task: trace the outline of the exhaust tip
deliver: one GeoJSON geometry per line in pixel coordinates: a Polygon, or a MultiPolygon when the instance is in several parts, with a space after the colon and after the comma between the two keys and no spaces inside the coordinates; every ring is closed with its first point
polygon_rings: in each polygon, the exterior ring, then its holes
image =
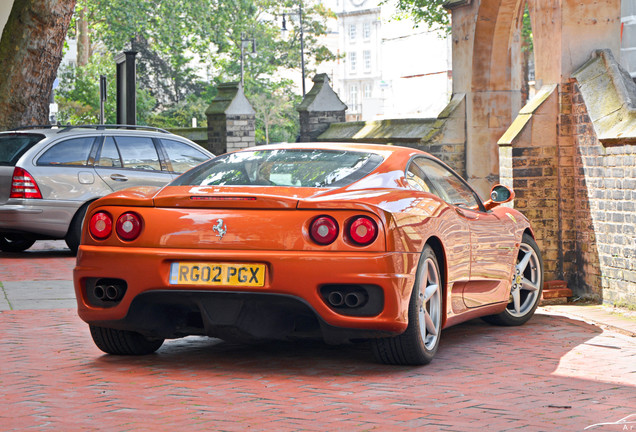
{"type": "Polygon", "coordinates": [[[94,288],[94,293],[95,297],[103,301],[106,295],[106,291],[104,286],[99,285],[94,288]]]}
{"type": "Polygon", "coordinates": [[[344,299],[344,303],[347,307],[354,308],[358,307],[362,304],[364,300],[363,295],[357,292],[351,292],[347,294],[346,295],[344,299]]]}
{"type": "Polygon", "coordinates": [[[345,300],[344,301],[344,297],[341,292],[337,291],[332,291],[328,296],[328,300],[331,305],[335,307],[338,307],[343,305],[345,300]]]}
{"type": "Polygon", "coordinates": [[[85,283],[85,293],[87,302],[96,307],[115,307],[125,296],[127,289],[127,284],[125,280],[113,278],[88,278],[85,283]]]}
{"type": "Polygon", "coordinates": [[[113,285],[110,285],[106,287],[106,289],[105,294],[107,299],[113,301],[118,300],[120,296],[120,290],[117,286],[113,285]]]}
{"type": "Polygon", "coordinates": [[[366,317],[380,314],[384,307],[384,292],[381,286],[369,284],[326,284],[319,287],[321,298],[325,305],[335,312],[342,315],[366,317]]]}

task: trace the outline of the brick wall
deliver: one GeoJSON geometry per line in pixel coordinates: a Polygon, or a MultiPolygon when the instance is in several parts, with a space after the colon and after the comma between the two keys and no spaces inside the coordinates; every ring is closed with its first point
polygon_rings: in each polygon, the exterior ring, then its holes
{"type": "Polygon", "coordinates": [[[577,241],[576,230],[576,214],[577,204],[575,195],[574,150],[574,137],[578,129],[576,121],[578,117],[573,113],[572,102],[572,90],[573,86],[571,82],[565,82],[558,86],[559,110],[557,127],[558,133],[556,157],[557,169],[558,234],[560,244],[559,261],[559,270],[562,275],[559,279],[567,280],[569,286],[577,286],[577,295],[588,294],[578,285],[579,272],[576,254],[577,241]]]}
{"type": "Polygon", "coordinates": [[[586,105],[575,79],[558,85],[553,93],[534,109],[527,123],[518,128],[513,140],[500,142],[500,182],[512,186],[517,195],[513,205],[530,219],[540,248],[543,254],[546,280],[566,280],[575,296],[624,305],[636,305],[636,146],[628,144],[605,146],[598,139],[586,105]]]}
{"type": "Polygon", "coordinates": [[[595,132],[578,86],[575,83],[572,87],[572,101],[573,133],[575,148],[574,161],[575,167],[574,183],[575,192],[574,196],[576,221],[575,231],[576,241],[576,256],[579,279],[578,284],[583,293],[603,298],[603,302],[636,305],[636,146],[627,144],[607,147],[600,143],[595,132]]]}
{"type": "Polygon", "coordinates": [[[500,182],[512,187],[516,195],[513,205],[531,220],[537,242],[543,255],[545,281],[563,279],[562,257],[564,252],[560,233],[559,204],[558,152],[559,154],[558,139],[559,130],[555,127],[559,114],[559,100],[558,93],[554,91],[533,114],[529,124],[523,128],[511,144],[499,145],[500,169],[500,182]]]}
{"type": "Polygon", "coordinates": [[[228,115],[226,120],[227,122],[226,128],[227,134],[227,152],[255,146],[255,115],[228,115]]]}
{"type": "Polygon", "coordinates": [[[216,114],[208,116],[208,143],[207,148],[216,155],[248,147],[255,146],[255,115],[236,115],[216,114]]]}
{"type": "Polygon", "coordinates": [[[226,120],[224,114],[217,114],[215,115],[208,115],[208,143],[206,147],[207,149],[216,155],[222,154],[227,151],[226,142],[226,120]]]}
{"type": "Polygon", "coordinates": [[[320,135],[328,129],[330,124],[344,122],[345,120],[345,110],[338,111],[299,111],[300,131],[299,142],[311,142],[316,141],[319,135],[320,135]]]}

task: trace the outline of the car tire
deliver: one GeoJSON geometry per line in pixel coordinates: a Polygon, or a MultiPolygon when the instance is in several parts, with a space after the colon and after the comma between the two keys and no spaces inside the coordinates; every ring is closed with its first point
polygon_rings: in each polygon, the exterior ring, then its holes
{"type": "Polygon", "coordinates": [[[424,365],[430,363],[439,348],[443,310],[442,294],[443,296],[442,281],[438,261],[432,248],[427,245],[421,254],[416,277],[410,300],[408,317],[409,323],[405,332],[395,337],[375,339],[371,341],[375,358],[381,363],[397,365],[424,365]]]}
{"type": "Polygon", "coordinates": [[[4,252],[22,252],[30,248],[34,244],[36,240],[31,238],[16,234],[6,234],[4,235],[0,235],[0,250],[4,252]]]}
{"type": "Polygon", "coordinates": [[[86,214],[88,206],[91,203],[86,203],[77,211],[72,220],[65,238],[65,242],[73,254],[77,254],[78,249],[81,242],[82,229],[83,225],[84,218],[86,214]]]}
{"type": "Polygon", "coordinates": [[[164,342],[164,339],[149,339],[138,333],[131,331],[107,328],[90,325],[90,331],[94,342],[98,348],[108,354],[121,355],[143,355],[150,354],[158,350],[164,342]]]}
{"type": "Polygon", "coordinates": [[[504,311],[496,315],[487,316],[482,318],[485,321],[492,324],[506,326],[517,326],[526,323],[533,315],[540,301],[543,287],[543,263],[540,251],[534,239],[529,234],[524,234],[516,260],[510,294],[510,301],[504,311]]]}

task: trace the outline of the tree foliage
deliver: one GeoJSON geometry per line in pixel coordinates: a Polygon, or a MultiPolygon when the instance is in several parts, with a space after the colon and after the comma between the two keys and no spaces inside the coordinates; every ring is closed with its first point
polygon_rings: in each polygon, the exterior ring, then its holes
{"type": "Polygon", "coordinates": [[[450,31],[450,13],[443,6],[448,0],[397,0],[396,7],[398,14],[397,18],[408,16],[412,18],[417,26],[423,24],[433,29],[441,29],[449,33],[450,31]]]}
{"type": "MultiPolygon", "coordinates": [[[[74,74],[75,80],[63,80],[60,96],[66,107],[75,109],[81,116],[85,105],[96,106],[88,97],[74,99],[94,90],[84,78],[91,80],[96,74],[91,70],[102,63],[94,57],[105,56],[112,62],[112,56],[127,48],[139,52],[137,67],[138,86],[152,96],[156,102],[153,112],[144,119],[158,126],[187,126],[195,116],[201,125],[206,123],[203,112],[215,94],[215,86],[222,82],[240,80],[240,58],[242,38],[255,40],[256,56],[245,56],[244,75],[246,96],[259,95],[259,103],[264,98],[280,108],[276,118],[297,121],[297,114],[288,99],[290,81],[275,77],[280,69],[300,68],[300,55],[297,1],[257,0],[164,0],[157,2],[146,0],[78,0],[78,8],[88,23],[92,56],[85,69],[79,68],[74,74]],[[282,40],[280,34],[282,13],[287,13],[292,35],[288,41],[282,40]],[[73,105],[70,101],[83,103],[73,105]]],[[[326,33],[326,20],[334,15],[316,0],[308,3],[303,10],[305,57],[308,62],[306,74],[310,77],[316,64],[336,58],[330,51],[320,44],[319,37],[326,33]]],[[[277,124],[278,120],[271,125],[293,134],[298,129],[296,125],[285,128],[277,124]]],[[[79,21],[80,14],[76,13],[75,22],[79,21]]],[[[262,132],[256,134],[266,140],[262,132]]],[[[260,120],[258,125],[268,124],[260,120]]]]}
{"type": "MultiPolygon", "coordinates": [[[[94,124],[99,123],[100,107],[99,80],[100,75],[104,75],[110,85],[108,89],[109,94],[105,104],[105,123],[112,124],[116,123],[115,73],[116,74],[114,58],[105,52],[93,56],[86,66],[66,67],[61,70],[58,76],[59,82],[56,98],[59,108],[57,120],[63,124],[94,124]]],[[[156,101],[147,90],[137,88],[137,107],[138,123],[143,124],[148,124],[156,101]]]]}
{"type": "Polygon", "coordinates": [[[294,107],[301,103],[301,97],[284,91],[285,83],[281,83],[270,89],[261,89],[253,92],[247,96],[256,112],[257,130],[256,142],[268,144],[271,142],[295,141],[299,131],[295,120],[298,114],[294,107]]]}
{"type": "Polygon", "coordinates": [[[0,129],[29,125],[48,123],[49,100],[57,69],[61,61],[63,41],[70,21],[75,0],[61,0],[53,2],[45,0],[21,0],[14,2],[11,11],[0,38],[0,68],[2,75],[0,82],[0,129]]]}

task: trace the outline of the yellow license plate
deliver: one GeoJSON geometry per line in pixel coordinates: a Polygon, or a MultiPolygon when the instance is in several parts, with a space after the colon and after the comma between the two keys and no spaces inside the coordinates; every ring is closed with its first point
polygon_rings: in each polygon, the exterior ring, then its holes
{"type": "Polygon", "coordinates": [[[265,264],[214,263],[198,262],[171,262],[169,283],[172,285],[195,285],[218,286],[245,287],[257,287],[264,286],[265,280],[265,264]]]}

